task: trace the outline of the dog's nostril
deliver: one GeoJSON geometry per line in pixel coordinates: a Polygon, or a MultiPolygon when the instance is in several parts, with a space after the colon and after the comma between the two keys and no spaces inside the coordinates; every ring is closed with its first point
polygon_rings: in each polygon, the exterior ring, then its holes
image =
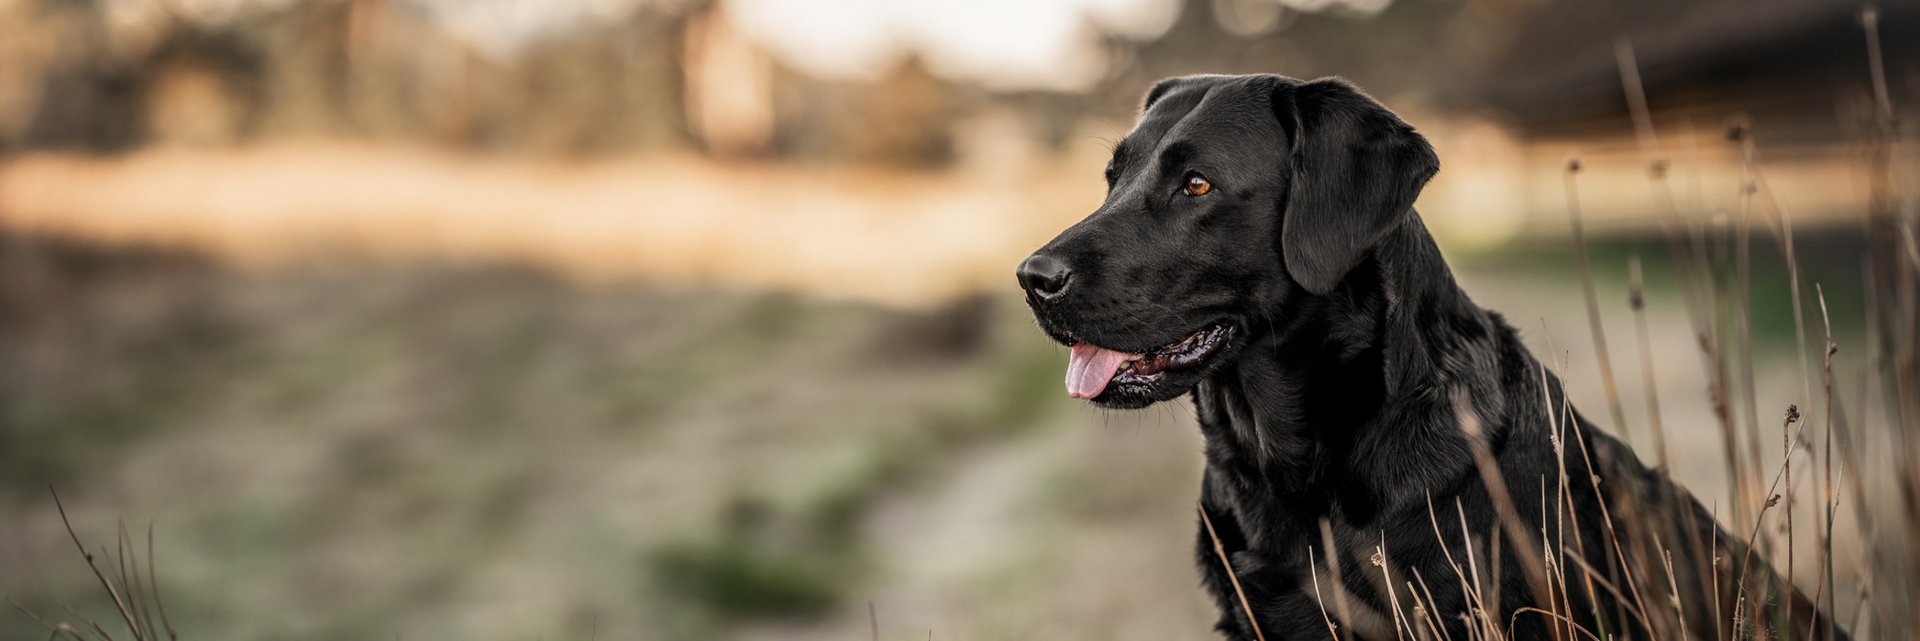
{"type": "Polygon", "coordinates": [[[1043,298],[1052,298],[1062,294],[1071,278],[1071,271],[1065,262],[1046,254],[1034,254],[1021,263],[1017,271],[1018,280],[1023,288],[1034,295],[1043,298]]]}

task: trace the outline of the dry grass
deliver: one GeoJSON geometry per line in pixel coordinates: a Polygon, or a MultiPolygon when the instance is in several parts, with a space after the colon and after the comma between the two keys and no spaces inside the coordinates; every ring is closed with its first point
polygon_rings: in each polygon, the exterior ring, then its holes
{"type": "MultiPolygon", "coordinates": [[[[1220,540],[1209,516],[1203,506],[1197,506],[1204,527],[1213,545],[1213,549],[1223,568],[1227,573],[1235,591],[1236,596],[1248,620],[1249,626],[1254,632],[1259,641],[1265,641],[1265,636],[1252,607],[1247,599],[1236,572],[1220,540]]],[[[1331,622],[1328,623],[1332,632],[1331,622]]]]}
{"type": "MultiPolygon", "coordinates": [[[[1709,391],[1720,425],[1725,463],[1733,476],[1733,525],[1745,533],[1743,546],[1694,541],[1686,549],[1712,552],[1685,572],[1711,582],[1710,603],[1687,601],[1675,565],[1674,536],[1686,531],[1684,503],[1669,489],[1657,504],[1585,515],[1572,513],[1571,481],[1562,465],[1556,498],[1540,497],[1542,529],[1527,532],[1483,444],[1475,449],[1500,522],[1487,538],[1511,542],[1538,607],[1524,608],[1514,616],[1537,615],[1550,620],[1556,639],[1667,638],[1831,638],[1843,622],[1860,638],[1908,638],[1920,627],[1912,610],[1880,606],[1865,627],[1836,612],[1835,549],[1856,549],[1908,559],[1920,558],[1911,541],[1920,468],[1913,465],[1919,414],[1908,410],[1920,390],[1914,386],[1913,283],[1920,279],[1920,263],[1902,247],[1884,243],[1868,259],[1879,282],[1869,312],[1880,319],[1872,371],[1891,409],[1881,427],[1901,448],[1893,466],[1868,470],[1845,418],[1849,412],[1835,386],[1833,357],[1837,350],[1823,286],[1813,282],[1821,323],[1820,395],[1815,396],[1792,216],[1767,184],[1755,130],[1736,119],[1727,134],[1740,159],[1739,212],[1733,221],[1681,214],[1666,180],[1669,164],[1660,150],[1629,45],[1621,43],[1618,58],[1648,168],[1649,181],[1702,357],[1712,375],[1709,391]],[[1787,266],[1802,397],[1784,405],[1779,463],[1768,472],[1760,445],[1771,437],[1761,429],[1753,339],[1752,233],[1762,217],[1787,266]],[[1605,590],[1626,607],[1638,630],[1588,630],[1575,623],[1578,618],[1606,621],[1600,612],[1571,612],[1573,589],[1592,597],[1605,590]],[[1860,519],[1859,541],[1842,543],[1833,525],[1840,510],[1849,508],[1860,519]],[[1608,541],[1582,541],[1568,519],[1599,518],[1608,541]],[[1811,531],[1818,554],[1810,575],[1796,552],[1801,531],[1811,531]],[[1609,567],[1593,568],[1581,559],[1586,545],[1606,545],[1609,567]],[[1689,608],[1712,609],[1713,630],[1688,629],[1689,608]],[[1807,491],[1818,501],[1811,523],[1801,517],[1807,491]],[[1896,502],[1869,493],[1874,486],[1899,488],[1896,502]],[[1777,573],[1762,560],[1781,564],[1777,573]],[[1533,536],[1553,539],[1536,545],[1533,536]]],[[[1565,165],[1565,190],[1601,383],[1619,431],[1629,431],[1615,382],[1580,216],[1579,161],[1565,165]]],[[[1670,463],[1651,346],[1638,256],[1629,261],[1629,292],[1657,470],[1670,463]]],[[[1475,570],[1463,569],[1447,557],[1473,603],[1471,632],[1476,639],[1507,638],[1484,614],[1486,600],[1475,570]]],[[[1916,596],[1908,582],[1869,576],[1861,584],[1860,603],[1911,603],[1916,596]]],[[[1893,128],[1882,125],[1880,137],[1867,141],[1879,190],[1892,191],[1893,128]]],[[[1562,420],[1570,409],[1548,399],[1557,453],[1570,441],[1581,445],[1580,457],[1593,465],[1576,421],[1562,420]]],[[[1886,211],[1869,213],[1901,239],[1910,237],[1913,219],[1886,211]]],[[[1475,437],[1477,421],[1465,403],[1455,399],[1463,431],[1475,437]]],[[[1864,15],[1872,56],[1878,56],[1871,10],[1864,15]]],[[[1882,192],[1874,202],[1890,203],[1895,199],[1882,192]]],[[[1441,535],[1430,504],[1436,538],[1441,535]]]]}
{"type": "MultiPolygon", "coordinates": [[[[161,594],[153,546],[153,529],[147,531],[144,576],[140,557],[124,524],[120,525],[114,551],[101,550],[112,572],[103,572],[96,556],[81,540],[68,517],[56,491],[49,487],[49,493],[59,512],[62,524],[77,550],[98,582],[133,641],[177,641],[178,635],[167,615],[161,594]]],[[[115,637],[106,627],[70,608],[66,610],[78,625],[68,621],[54,623],[14,602],[15,608],[50,631],[49,640],[64,638],[74,641],[114,641],[115,637]]]]}

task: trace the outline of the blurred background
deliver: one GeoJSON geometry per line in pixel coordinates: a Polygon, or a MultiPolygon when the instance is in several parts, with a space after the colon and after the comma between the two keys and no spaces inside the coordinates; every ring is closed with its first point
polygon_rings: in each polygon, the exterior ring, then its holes
{"type": "MultiPolygon", "coordinates": [[[[1066,354],[1033,329],[1013,285],[1015,262],[1100,203],[1104,160],[1155,79],[1194,72],[1346,76],[1398,111],[1435,143],[1443,169],[1417,205],[1473,298],[1505,315],[1568,382],[1577,406],[1651,459],[1659,417],[1674,474],[1729,523],[1751,522],[1759,493],[1737,491],[1738,468],[1763,481],[1782,460],[1782,412],[1797,403],[1849,467],[1832,548],[1840,618],[1901,632],[1917,556],[1889,543],[1920,532],[1911,492],[1920,450],[1914,427],[1915,108],[1920,96],[1920,2],[1445,0],[0,0],[0,598],[0,638],[44,639],[45,620],[116,619],[46,491],[57,487],[80,537],[97,549],[127,530],[182,637],[204,639],[868,639],[1205,639],[1214,616],[1191,565],[1200,440],[1184,402],[1123,414],[1068,401],[1061,384],[1066,354]],[[1571,206],[1581,213],[1605,353],[1592,338],[1571,206]],[[1822,318],[1832,319],[1835,393],[1823,395],[1822,318]],[[1628,302],[1633,262],[1645,276],[1645,325],[1628,302]]],[[[1797,540],[1803,564],[1818,553],[1804,515],[1797,540]]]]}

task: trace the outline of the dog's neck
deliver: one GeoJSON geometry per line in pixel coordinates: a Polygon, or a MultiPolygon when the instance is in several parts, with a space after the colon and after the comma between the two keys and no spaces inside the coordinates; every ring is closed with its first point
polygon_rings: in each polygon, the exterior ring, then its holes
{"type": "Polygon", "coordinates": [[[1453,417],[1452,395],[1464,389],[1476,407],[1501,404],[1502,382],[1494,380],[1495,364],[1474,361],[1513,347],[1516,340],[1498,317],[1474,305],[1457,285],[1425,228],[1414,215],[1388,237],[1327,296],[1300,295],[1259,322],[1235,364],[1213,375],[1195,388],[1193,398],[1206,440],[1209,480],[1216,492],[1256,486],[1274,510],[1291,515],[1364,521],[1381,511],[1406,507],[1408,487],[1433,487],[1470,472],[1471,458],[1453,417]],[[1364,479],[1397,479],[1395,487],[1368,487],[1364,479]]]}

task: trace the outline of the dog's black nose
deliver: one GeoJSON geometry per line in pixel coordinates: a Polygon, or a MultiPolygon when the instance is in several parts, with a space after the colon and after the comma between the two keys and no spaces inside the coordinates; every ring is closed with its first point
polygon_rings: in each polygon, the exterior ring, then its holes
{"type": "Polygon", "coordinates": [[[1065,291],[1071,278],[1071,271],[1065,262],[1046,254],[1034,254],[1021,263],[1017,271],[1017,277],[1022,287],[1034,296],[1043,299],[1050,299],[1058,296],[1065,291]]]}

